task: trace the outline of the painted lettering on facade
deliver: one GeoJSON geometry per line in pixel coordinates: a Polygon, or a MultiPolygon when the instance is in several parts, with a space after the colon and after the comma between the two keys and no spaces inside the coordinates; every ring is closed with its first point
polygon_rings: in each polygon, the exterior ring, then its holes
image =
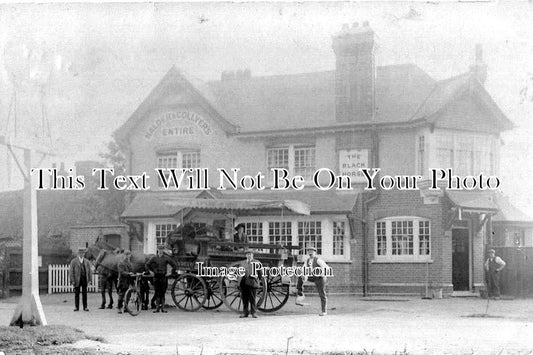
{"type": "Polygon", "coordinates": [[[196,113],[189,111],[172,111],[163,114],[155,119],[146,130],[144,136],[146,140],[151,140],[156,133],[160,130],[160,135],[164,137],[181,136],[188,136],[197,134],[200,131],[209,136],[212,132],[212,129],[209,123],[201,116],[196,113]]]}
{"type": "Polygon", "coordinates": [[[351,150],[339,150],[339,171],[341,175],[352,177],[351,178],[353,182],[364,182],[365,180],[364,174],[362,173],[362,169],[368,168],[368,158],[369,154],[367,149],[356,150],[355,148],[351,150]]]}

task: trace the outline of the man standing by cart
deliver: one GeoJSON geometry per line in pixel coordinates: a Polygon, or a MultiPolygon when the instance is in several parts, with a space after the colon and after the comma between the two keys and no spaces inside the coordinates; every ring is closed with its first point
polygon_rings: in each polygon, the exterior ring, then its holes
{"type": "MultiPolygon", "coordinates": [[[[245,232],[245,224],[243,223],[239,223],[235,228],[236,232],[233,237],[233,242],[236,243],[244,244],[248,244],[248,238],[245,232]]],[[[235,252],[240,250],[240,251],[244,250],[244,246],[234,247],[235,252]]]]}
{"type": "Polygon", "coordinates": [[[158,245],[157,254],[148,260],[145,267],[154,274],[154,284],[156,309],[152,312],[157,313],[159,312],[166,313],[168,312],[164,309],[165,303],[165,294],[168,287],[167,270],[169,264],[172,268],[172,273],[176,273],[177,265],[169,256],[165,255],[165,245],[158,245]]]}
{"type": "Polygon", "coordinates": [[[117,266],[119,275],[118,278],[117,288],[118,294],[118,312],[119,314],[123,313],[124,300],[124,296],[127,290],[132,283],[133,280],[131,275],[133,270],[131,262],[131,252],[127,249],[123,254],[123,260],[119,261],[117,266]]]}
{"type": "Polygon", "coordinates": [[[241,264],[245,271],[243,276],[240,281],[240,287],[243,304],[243,313],[239,318],[247,318],[251,312],[252,318],[257,318],[256,312],[257,308],[256,294],[259,287],[259,279],[262,278],[262,274],[260,270],[260,262],[253,258],[253,252],[250,248],[245,250],[246,259],[241,264]],[[258,264],[254,268],[254,263],[258,264]]]}
{"type": "Polygon", "coordinates": [[[310,269],[311,271],[316,270],[321,270],[318,276],[303,276],[298,278],[297,285],[297,293],[296,304],[301,306],[305,305],[302,302],[305,297],[303,293],[303,283],[308,280],[309,281],[314,282],[321,300],[321,311],[320,316],[324,316],[327,315],[327,298],[325,290],[326,282],[326,274],[329,267],[322,259],[317,257],[317,249],[314,247],[306,247],[309,255],[308,259],[304,262],[304,266],[310,269]]]}

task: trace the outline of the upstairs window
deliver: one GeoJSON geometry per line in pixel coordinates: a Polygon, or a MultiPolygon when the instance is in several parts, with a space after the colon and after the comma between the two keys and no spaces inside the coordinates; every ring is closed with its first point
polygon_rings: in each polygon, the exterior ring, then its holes
{"type": "MultiPolygon", "coordinates": [[[[167,169],[181,169],[200,168],[200,151],[194,150],[182,150],[178,151],[158,154],[157,157],[156,168],[167,169]]],[[[159,188],[164,186],[157,175],[158,183],[159,188]]],[[[170,172],[166,171],[165,170],[164,174],[168,179],[170,172]]],[[[183,182],[186,183],[188,179],[183,179],[183,182]]]]}
{"type": "Polygon", "coordinates": [[[443,133],[439,133],[436,138],[436,167],[444,169],[452,168],[455,174],[461,176],[482,174],[491,175],[495,173],[493,138],[492,136],[482,136],[459,134],[443,133]]]}
{"type": "Polygon", "coordinates": [[[306,145],[291,145],[283,147],[273,147],[267,149],[267,169],[270,173],[271,168],[286,168],[292,176],[296,175],[300,175],[304,177],[305,181],[310,182],[313,174],[316,170],[316,166],[315,147],[306,145]]]}

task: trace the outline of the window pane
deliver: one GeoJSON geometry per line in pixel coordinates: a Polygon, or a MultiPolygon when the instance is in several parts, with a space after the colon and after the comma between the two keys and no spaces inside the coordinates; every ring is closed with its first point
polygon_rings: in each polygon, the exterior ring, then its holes
{"type": "Polygon", "coordinates": [[[431,253],[430,238],[430,222],[428,221],[419,221],[419,255],[430,255],[431,253]]]}
{"type": "Polygon", "coordinates": [[[263,226],[262,222],[249,222],[245,223],[245,228],[248,239],[250,243],[263,243],[263,232],[262,230],[263,226]]]}
{"type": "Polygon", "coordinates": [[[182,168],[186,169],[193,168],[199,168],[200,166],[200,152],[198,151],[190,151],[186,152],[182,152],[182,168]]]}
{"type": "Polygon", "coordinates": [[[424,165],[425,159],[425,137],[423,136],[419,136],[418,147],[418,171],[419,175],[423,176],[426,174],[424,165]]]}
{"type": "Polygon", "coordinates": [[[409,221],[392,221],[391,223],[392,231],[391,235],[392,247],[392,255],[413,255],[414,253],[413,242],[414,244],[413,229],[413,221],[409,221]]]}
{"type": "Polygon", "coordinates": [[[307,179],[311,178],[316,169],[315,168],[315,147],[298,147],[294,149],[294,162],[295,166],[294,173],[296,175],[300,175],[307,179]]]}
{"type": "Polygon", "coordinates": [[[344,251],[345,231],[345,222],[340,222],[334,221],[333,224],[333,255],[344,255],[344,251]]]}
{"type": "MultiPolygon", "coordinates": [[[[270,244],[273,244],[287,246],[292,246],[292,226],[291,222],[269,222],[269,234],[270,244]]],[[[279,253],[279,251],[271,250],[271,253],[279,253]]]]}
{"type": "Polygon", "coordinates": [[[387,253],[386,230],[386,226],[385,222],[377,222],[376,225],[376,233],[377,255],[386,255],[387,253]]]}
{"type": "Polygon", "coordinates": [[[273,168],[282,168],[289,169],[289,148],[271,148],[267,150],[267,165],[268,169],[273,168]]]}
{"type": "Polygon", "coordinates": [[[177,228],[177,224],[156,224],[155,226],[156,231],[155,232],[156,242],[156,246],[163,245],[167,244],[166,243],[166,238],[167,234],[171,232],[175,229],[177,228]]]}
{"type": "Polygon", "coordinates": [[[309,246],[315,247],[318,254],[322,254],[322,250],[321,221],[302,221],[298,223],[298,241],[300,249],[300,254],[305,253],[305,249],[309,246]]]}

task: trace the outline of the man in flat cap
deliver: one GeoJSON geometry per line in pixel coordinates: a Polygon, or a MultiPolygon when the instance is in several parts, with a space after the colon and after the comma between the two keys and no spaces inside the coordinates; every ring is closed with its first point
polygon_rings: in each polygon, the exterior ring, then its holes
{"type": "Polygon", "coordinates": [[[246,260],[242,261],[241,264],[245,271],[244,276],[241,278],[240,283],[241,296],[243,303],[243,313],[239,318],[247,318],[251,312],[252,318],[257,318],[256,312],[257,308],[256,293],[260,285],[259,281],[262,277],[261,271],[256,269],[260,268],[260,262],[253,258],[253,251],[250,249],[245,249],[246,260]],[[256,267],[254,268],[254,263],[256,263],[256,267]]]}
{"type": "Polygon", "coordinates": [[[314,271],[310,277],[305,275],[298,278],[297,287],[297,293],[296,304],[303,306],[303,300],[305,297],[303,293],[303,283],[308,280],[314,283],[317,289],[321,302],[321,311],[320,316],[324,316],[327,315],[327,298],[325,289],[326,283],[326,276],[329,266],[322,259],[317,256],[317,249],[313,246],[308,246],[306,249],[309,256],[304,262],[304,267],[307,267],[309,271],[314,271]]]}
{"type": "Polygon", "coordinates": [[[69,271],[71,284],[74,286],[75,296],[75,307],[74,311],[79,311],[79,302],[80,290],[82,294],[82,303],[84,311],[89,311],[87,304],[87,289],[88,285],[91,281],[92,274],[91,269],[91,265],[89,261],[84,257],[86,250],[84,249],[79,249],[75,258],[71,260],[69,271]]]}
{"type": "Polygon", "coordinates": [[[165,294],[168,287],[167,271],[169,264],[172,268],[172,273],[176,273],[177,265],[174,260],[165,254],[166,249],[164,245],[159,245],[157,249],[157,254],[151,258],[146,263],[146,269],[154,274],[154,279],[153,284],[155,293],[154,297],[155,299],[156,309],[152,312],[157,313],[159,312],[166,313],[168,312],[164,309],[165,303],[165,294]]]}
{"type": "Polygon", "coordinates": [[[494,248],[488,251],[488,257],[486,261],[484,266],[486,271],[488,298],[500,299],[500,290],[499,286],[500,278],[500,271],[507,265],[500,257],[496,256],[494,248]]]}

